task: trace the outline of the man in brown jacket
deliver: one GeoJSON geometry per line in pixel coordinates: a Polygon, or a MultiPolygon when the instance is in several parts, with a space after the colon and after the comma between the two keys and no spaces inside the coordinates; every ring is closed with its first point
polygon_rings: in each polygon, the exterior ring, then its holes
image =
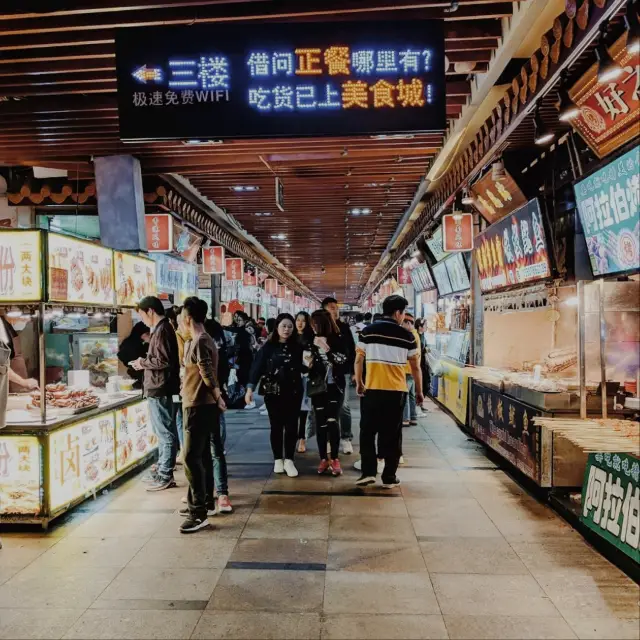
{"type": "Polygon", "coordinates": [[[144,370],[144,392],[148,399],[152,426],[158,439],[158,458],[157,469],[151,480],[148,491],[160,491],[176,486],[173,473],[178,449],[178,435],[175,418],[173,396],[180,392],[180,368],[177,338],[174,330],[166,316],[161,300],[150,295],[141,300],[137,308],[143,322],[150,328],[152,332],[147,355],[130,363],[135,370],[144,370]]]}

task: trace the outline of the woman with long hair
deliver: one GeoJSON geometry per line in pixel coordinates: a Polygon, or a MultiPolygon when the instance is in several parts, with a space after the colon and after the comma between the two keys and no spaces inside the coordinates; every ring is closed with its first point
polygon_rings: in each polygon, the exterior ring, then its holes
{"type": "Polygon", "coordinates": [[[302,372],[307,370],[302,361],[302,350],[297,337],[294,318],[289,313],[282,313],[277,317],[275,329],[270,335],[267,341],[257,353],[250,372],[245,400],[248,405],[253,401],[253,391],[260,382],[260,393],[264,396],[271,428],[271,445],[275,463],[274,473],[286,473],[290,478],[299,475],[294,463],[294,457],[297,438],[299,413],[302,399],[302,372]]]}
{"type": "Polygon", "coordinates": [[[348,366],[347,348],[340,334],[340,330],[328,311],[318,310],[311,315],[311,323],[316,335],[310,350],[311,354],[308,385],[308,392],[311,397],[315,417],[320,463],[317,473],[322,474],[329,470],[336,477],[343,472],[339,460],[340,426],[338,420],[340,409],[342,405],[345,388],[345,376],[348,366]],[[331,461],[328,455],[328,443],[331,448],[331,461]]]}
{"type": "MultiPolygon", "coordinates": [[[[300,311],[296,314],[295,321],[296,329],[298,340],[303,350],[309,350],[313,342],[315,335],[311,325],[311,319],[308,313],[304,311],[300,311]]],[[[298,432],[298,452],[303,454],[306,450],[306,427],[310,406],[310,399],[306,393],[307,377],[303,377],[303,398],[299,415],[298,432]]]]}

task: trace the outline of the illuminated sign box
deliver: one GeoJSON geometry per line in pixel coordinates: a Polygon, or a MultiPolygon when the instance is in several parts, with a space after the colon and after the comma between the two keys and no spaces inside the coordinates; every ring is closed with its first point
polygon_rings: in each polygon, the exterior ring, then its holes
{"type": "Polygon", "coordinates": [[[409,21],[308,23],[256,25],[206,25],[116,30],[116,55],[120,132],[122,139],[199,139],[203,138],[378,134],[443,130],[446,124],[445,105],[444,42],[442,21],[409,21]]]}

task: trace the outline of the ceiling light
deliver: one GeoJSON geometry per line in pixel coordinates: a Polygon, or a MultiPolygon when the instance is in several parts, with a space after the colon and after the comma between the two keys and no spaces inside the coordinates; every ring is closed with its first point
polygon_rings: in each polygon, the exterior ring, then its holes
{"type": "Polygon", "coordinates": [[[492,172],[492,181],[497,182],[506,179],[506,174],[502,158],[500,158],[493,163],[491,168],[492,172]]]}
{"type": "Polygon", "coordinates": [[[535,129],[534,138],[535,144],[542,145],[549,143],[555,138],[555,135],[547,125],[545,125],[540,115],[539,107],[537,108],[534,115],[534,131],[535,129]]]}
{"type": "Polygon", "coordinates": [[[569,95],[566,85],[566,75],[561,76],[561,77],[558,89],[558,102],[556,106],[559,112],[558,116],[560,121],[567,122],[572,120],[580,115],[580,109],[572,100],[569,95]]]}
{"type": "Polygon", "coordinates": [[[393,140],[402,139],[412,139],[416,136],[413,134],[379,134],[377,135],[372,135],[371,138],[377,140],[384,140],[395,139],[393,140]]]}
{"type": "Polygon", "coordinates": [[[596,48],[595,53],[598,64],[597,80],[601,83],[607,83],[619,77],[624,71],[617,62],[613,59],[608,50],[605,40],[607,28],[607,24],[605,21],[601,26],[599,42],[596,48]]]}
{"type": "Polygon", "coordinates": [[[473,205],[473,204],[475,200],[473,196],[469,191],[469,190],[464,189],[461,201],[463,205],[473,205]]]}
{"type": "Polygon", "coordinates": [[[229,188],[233,191],[238,192],[251,192],[258,191],[260,187],[253,185],[236,185],[232,187],[229,188]]]}
{"type": "Polygon", "coordinates": [[[270,236],[272,238],[270,239],[280,240],[284,240],[287,238],[286,234],[280,233],[278,234],[274,234],[270,236]]]}
{"type": "Polygon", "coordinates": [[[352,208],[351,210],[351,214],[355,216],[359,216],[361,213],[361,209],[359,208],[352,208]]]}
{"type": "Polygon", "coordinates": [[[371,213],[371,209],[367,207],[368,208],[363,208],[361,211],[362,215],[368,215],[371,213]]]}
{"type": "Polygon", "coordinates": [[[626,46],[627,50],[631,55],[640,52],[640,20],[636,11],[634,0],[630,0],[627,4],[626,13],[624,20],[627,30],[627,42],[626,46]]]}
{"type": "Polygon", "coordinates": [[[185,145],[191,146],[204,145],[218,145],[223,144],[223,140],[216,139],[216,140],[189,139],[182,142],[185,145]]]}
{"type": "Polygon", "coordinates": [[[268,217],[272,216],[272,213],[270,212],[256,212],[253,214],[257,217],[268,217]]]}

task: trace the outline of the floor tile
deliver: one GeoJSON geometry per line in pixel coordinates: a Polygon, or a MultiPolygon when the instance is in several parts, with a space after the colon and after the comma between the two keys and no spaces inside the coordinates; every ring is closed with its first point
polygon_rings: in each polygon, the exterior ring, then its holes
{"type": "Polygon", "coordinates": [[[322,607],[325,577],[324,572],[300,571],[231,570],[224,571],[213,593],[208,609],[227,611],[256,611],[307,612],[320,612],[322,607]]]}
{"type": "Polygon", "coordinates": [[[100,597],[106,599],[136,599],[140,598],[151,599],[205,600],[209,598],[221,573],[219,569],[171,569],[160,567],[149,567],[129,566],[122,570],[100,597]]]}
{"type": "MultiPolygon", "coordinates": [[[[416,536],[409,518],[383,518],[372,516],[332,516],[329,533],[330,539],[373,541],[391,541],[412,542],[416,540],[416,536]]],[[[396,498],[386,498],[386,500],[396,500],[396,498]]]]}
{"type": "Polygon", "coordinates": [[[626,619],[606,617],[605,618],[583,617],[569,618],[568,622],[580,639],[587,640],[640,640],[640,625],[637,619],[626,619]]]}
{"type": "Polygon", "coordinates": [[[35,565],[53,568],[75,566],[100,567],[110,567],[123,568],[145,544],[145,538],[77,538],[69,537],[62,540],[39,557],[34,563],[35,565]]]}
{"type": "Polygon", "coordinates": [[[0,576],[3,569],[13,568],[22,569],[32,562],[54,545],[59,542],[59,538],[29,538],[10,536],[2,535],[2,553],[0,553],[0,576]]]}
{"type": "Polygon", "coordinates": [[[420,545],[429,573],[498,574],[519,574],[530,575],[527,568],[503,538],[464,538],[434,538],[420,541],[420,545]]]}
{"type": "Polygon", "coordinates": [[[251,638],[259,638],[263,640],[316,640],[320,638],[320,620],[319,615],[315,613],[251,612],[247,611],[239,612],[227,612],[205,611],[202,616],[192,636],[193,640],[245,640],[251,638]]]}
{"type": "Polygon", "coordinates": [[[330,572],[326,574],[324,609],[326,614],[349,613],[394,613],[406,615],[417,614],[436,614],[440,612],[428,574],[424,573],[394,573],[330,572]]]}
{"type": "Polygon", "coordinates": [[[411,516],[416,535],[420,537],[431,537],[435,536],[450,537],[502,537],[500,532],[474,499],[430,499],[418,500],[404,499],[411,516]]]}
{"type": "Polygon", "coordinates": [[[107,537],[126,537],[147,538],[163,526],[168,521],[168,514],[144,513],[139,512],[130,514],[112,513],[97,513],[93,515],[69,534],[69,538],[86,537],[98,538],[107,537]]]}
{"type": "Polygon", "coordinates": [[[327,539],[329,532],[329,516],[311,516],[301,515],[297,516],[275,515],[253,514],[249,519],[242,534],[242,538],[309,539],[327,539]]]}
{"type": "Polygon", "coordinates": [[[340,571],[373,572],[388,572],[397,573],[426,571],[427,569],[419,547],[416,543],[356,541],[330,540],[327,564],[327,570],[340,571]]]}
{"type": "Polygon", "coordinates": [[[421,482],[419,483],[406,483],[401,486],[401,490],[402,494],[405,499],[450,499],[466,498],[468,499],[473,497],[468,487],[462,483],[454,482],[421,482]]]}
{"type": "Polygon", "coordinates": [[[260,539],[244,539],[239,540],[229,559],[233,562],[264,562],[287,563],[313,563],[324,564],[327,560],[327,540],[307,540],[277,539],[266,538],[260,539]]]}
{"type": "Polygon", "coordinates": [[[516,617],[481,615],[475,616],[457,616],[445,615],[444,619],[449,636],[452,640],[565,640],[577,638],[564,619],[557,617],[516,617]]]}
{"type": "Polygon", "coordinates": [[[28,640],[61,638],[65,633],[83,613],[85,609],[45,609],[36,608],[26,609],[0,610],[0,638],[16,640],[28,640]]]}
{"type": "Polygon", "coordinates": [[[370,615],[337,614],[331,616],[323,624],[322,636],[323,640],[343,640],[347,638],[354,640],[410,640],[443,639],[449,638],[441,615],[400,615],[396,614],[370,615]]]}
{"type": "Polygon", "coordinates": [[[331,503],[331,516],[355,516],[359,515],[370,516],[375,516],[384,518],[403,517],[407,518],[408,514],[403,500],[399,498],[356,496],[352,497],[342,496],[333,496],[331,503]]]}
{"type": "Polygon", "coordinates": [[[256,505],[254,511],[255,514],[279,515],[328,515],[331,504],[331,497],[327,496],[301,496],[279,495],[262,495],[256,505]]]}
{"type": "Polygon", "coordinates": [[[184,536],[180,538],[153,538],[147,541],[144,545],[130,562],[130,567],[157,567],[182,569],[195,568],[193,569],[224,568],[236,544],[236,540],[227,538],[184,536]]]}
{"type": "Polygon", "coordinates": [[[431,576],[438,601],[444,615],[482,615],[548,617],[559,617],[559,613],[537,583],[531,576],[517,575],[442,574],[434,574],[431,576]]]}
{"type": "Polygon", "coordinates": [[[189,639],[201,615],[201,611],[111,611],[91,609],[83,614],[64,637],[70,639],[111,639],[116,638],[125,640],[150,639],[189,639]]]}

